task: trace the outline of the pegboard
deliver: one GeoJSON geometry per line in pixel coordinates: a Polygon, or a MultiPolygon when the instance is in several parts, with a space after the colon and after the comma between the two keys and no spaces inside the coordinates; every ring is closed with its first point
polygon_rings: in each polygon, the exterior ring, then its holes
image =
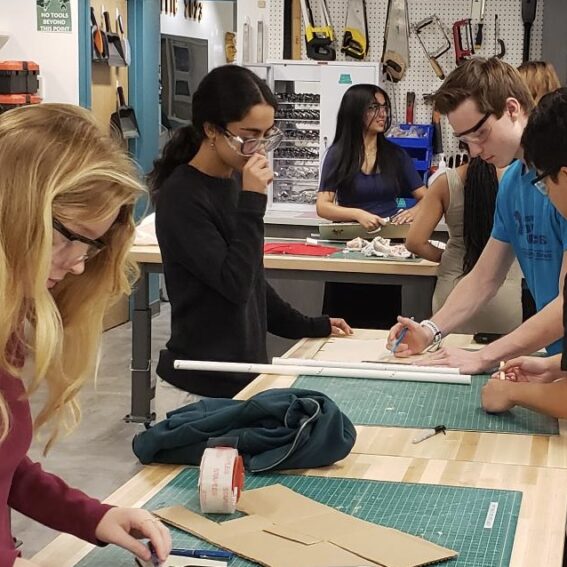
{"type": "MultiPolygon", "coordinates": [[[[385,87],[392,99],[394,122],[405,122],[405,103],[406,91],[416,92],[414,123],[429,123],[431,119],[431,106],[423,102],[423,95],[434,92],[443,83],[436,76],[416,36],[411,27],[423,19],[434,14],[438,16],[451,43],[451,49],[438,60],[447,76],[456,66],[452,32],[453,22],[470,17],[471,0],[407,0],[410,30],[409,45],[410,64],[404,77],[399,83],[384,82],[381,86],[385,87]]],[[[483,45],[477,55],[489,57],[495,54],[495,14],[499,16],[500,38],[504,41],[506,52],[503,60],[517,67],[522,61],[523,39],[523,25],[521,15],[521,2],[508,0],[487,0],[484,21],[483,45]]],[[[383,0],[366,0],[369,38],[369,52],[365,60],[371,62],[379,62],[382,55],[388,1],[383,0]]],[[[268,0],[268,60],[281,60],[283,49],[283,24],[284,0],[268,0]]],[[[339,47],[342,39],[346,16],[347,0],[326,0],[339,47]]],[[[544,1],[539,1],[537,8],[536,18],[532,27],[530,54],[532,60],[541,59],[542,52],[543,19],[544,1]]],[[[458,151],[458,146],[447,120],[442,117],[444,151],[446,156],[458,151]]],[[[310,0],[317,25],[319,15],[318,0],[310,0]]],[[[337,60],[353,60],[345,57],[337,48],[337,60]]],[[[302,37],[302,58],[306,60],[305,43],[302,37]]],[[[475,22],[473,22],[473,38],[475,33],[475,22]]]]}

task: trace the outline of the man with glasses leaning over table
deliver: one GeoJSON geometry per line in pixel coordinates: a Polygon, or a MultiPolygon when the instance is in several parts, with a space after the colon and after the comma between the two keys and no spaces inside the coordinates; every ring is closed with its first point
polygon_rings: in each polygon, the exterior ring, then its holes
{"type": "MultiPolygon", "coordinates": [[[[564,330],[563,347],[563,354],[550,357],[523,356],[508,361],[502,370],[508,380],[490,380],[483,389],[482,396],[483,406],[488,410],[494,412],[504,412],[517,405],[560,418],[567,418],[567,383],[564,379],[567,375],[567,357],[564,349],[567,344],[567,335],[564,330]]],[[[567,218],[567,88],[561,88],[544,96],[531,116],[522,138],[522,142],[526,161],[539,173],[532,181],[534,187],[548,198],[563,216],[567,218]]],[[[567,311],[565,303],[566,288],[564,288],[563,324],[567,327],[567,311]]]]}
{"type": "Polygon", "coordinates": [[[563,283],[566,265],[567,223],[546,197],[534,188],[536,172],[524,165],[521,138],[534,102],[517,69],[497,59],[476,58],[466,62],[452,72],[435,95],[435,103],[440,112],[446,115],[457,137],[468,145],[471,156],[478,156],[500,168],[510,164],[500,183],[492,234],[474,269],[461,280],[440,310],[429,320],[418,323],[402,316],[390,331],[389,344],[393,343],[404,327],[409,328],[395,355],[402,357],[428,350],[434,350],[425,363],[455,367],[466,373],[479,373],[498,366],[499,361],[523,354],[530,354],[545,346],[549,354],[557,354],[562,348],[563,327],[561,315],[563,283]],[[454,348],[438,348],[443,337],[469,318],[494,295],[505,279],[514,257],[518,259],[528,286],[534,298],[538,313],[512,332],[477,352],[454,348]]]}

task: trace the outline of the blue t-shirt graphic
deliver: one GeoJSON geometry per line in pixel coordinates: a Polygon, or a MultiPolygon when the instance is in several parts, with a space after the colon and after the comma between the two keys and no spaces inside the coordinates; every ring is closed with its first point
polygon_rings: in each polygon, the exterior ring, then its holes
{"type": "MultiPolygon", "coordinates": [[[[534,298],[538,312],[559,295],[559,280],[564,252],[567,248],[567,222],[555,208],[547,197],[541,194],[531,183],[536,174],[533,170],[527,170],[522,161],[517,161],[508,168],[501,180],[498,193],[492,233],[493,238],[511,245],[521,266],[527,284],[534,298]]],[[[562,351],[562,341],[560,340],[547,347],[548,354],[556,354],[562,351]]]]}
{"type": "MultiPolygon", "coordinates": [[[[399,210],[396,199],[398,197],[412,197],[412,193],[424,184],[416,169],[411,157],[400,147],[397,152],[400,161],[398,179],[399,189],[379,172],[367,174],[360,172],[355,176],[353,186],[349,192],[338,191],[337,200],[339,205],[347,207],[358,208],[382,217],[390,217],[395,215],[399,210]]],[[[331,145],[325,157],[321,173],[319,191],[337,192],[337,188],[330,185],[329,180],[330,173],[340,158],[337,154],[336,147],[331,145]]]]}

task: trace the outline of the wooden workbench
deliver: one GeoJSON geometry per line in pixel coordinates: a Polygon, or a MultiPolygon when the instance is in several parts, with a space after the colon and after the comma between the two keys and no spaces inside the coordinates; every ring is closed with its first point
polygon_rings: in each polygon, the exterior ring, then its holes
{"type": "MultiPolygon", "coordinates": [[[[294,472],[309,475],[354,478],[398,482],[407,482],[522,491],[523,495],[510,567],[560,567],[562,562],[567,512],[567,451],[564,427],[561,423],[561,436],[547,438],[538,436],[452,431],[445,437],[437,436],[420,445],[410,444],[416,430],[400,428],[358,427],[359,436],[354,450],[346,459],[329,467],[294,472]]],[[[157,465],[148,466],[109,498],[107,502],[125,506],[141,506],[177,475],[184,467],[157,465]]],[[[34,557],[33,561],[41,567],[72,567],[91,550],[92,546],[64,534],[34,557]]],[[[267,388],[289,386],[295,379],[288,376],[260,376],[237,397],[246,398],[267,388]]],[[[312,357],[320,348],[326,339],[307,339],[301,341],[286,354],[291,357],[312,357]]],[[[453,336],[447,341],[455,346],[470,346],[470,336],[453,336]]],[[[362,331],[357,338],[382,338],[386,333],[382,331],[362,331]]]]}

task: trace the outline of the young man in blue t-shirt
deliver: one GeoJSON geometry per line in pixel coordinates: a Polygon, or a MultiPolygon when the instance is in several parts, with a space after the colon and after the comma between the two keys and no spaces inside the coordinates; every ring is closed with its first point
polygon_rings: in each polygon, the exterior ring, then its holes
{"type": "MultiPolygon", "coordinates": [[[[517,405],[525,407],[560,418],[567,418],[567,380],[554,381],[567,376],[567,335],[564,330],[563,353],[548,358],[525,356],[509,360],[503,369],[507,378],[505,381],[491,380],[483,389],[482,396],[483,408],[492,412],[506,411],[517,405]]],[[[555,206],[561,215],[567,218],[567,89],[562,88],[542,98],[537,108],[530,117],[522,138],[526,161],[537,171],[537,175],[531,180],[539,196],[555,206]]],[[[564,301],[563,322],[567,325],[567,307],[564,301]]],[[[564,287],[563,295],[567,292],[564,287]]]]}
{"type": "MultiPolygon", "coordinates": [[[[463,373],[478,373],[496,367],[500,360],[534,352],[546,345],[551,353],[559,352],[561,346],[556,342],[563,334],[561,315],[562,298],[559,294],[567,265],[567,223],[530,184],[535,174],[518,161],[505,174],[498,197],[493,233],[475,267],[457,285],[442,308],[429,320],[418,323],[402,316],[390,331],[389,344],[393,343],[404,326],[409,329],[395,354],[402,357],[421,352],[432,345],[438,345],[441,338],[466,321],[494,295],[504,280],[513,261],[517,257],[536,302],[538,313],[511,333],[477,352],[454,348],[441,348],[429,357],[428,364],[458,367],[463,373]]],[[[515,68],[497,59],[476,58],[467,61],[452,72],[435,95],[435,104],[439,111],[447,116],[456,136],[468,145],[471,156],[478,156],[501,169],[524,157],[521,142],[522,134],[533,106],[533,100],[525,84],[515,68]]]]}

